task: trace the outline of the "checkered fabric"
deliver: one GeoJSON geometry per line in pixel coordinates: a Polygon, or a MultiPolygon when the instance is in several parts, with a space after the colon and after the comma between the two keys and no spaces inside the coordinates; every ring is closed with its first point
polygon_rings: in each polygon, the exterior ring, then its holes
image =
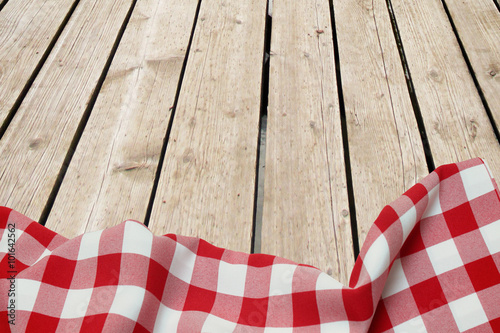
{"type": "Polygon", "coordinates": [[[70,240],[7,208],[0,208],[0,332],[43,332],[323,332],[500,332],[500,199],[498,189],[485,163],[480,158],[440,167],[394,202],[383,209],[370,231],[351,275],[349,286],[344,286],[318,269],[270,255],[240,253],[216,247],[200,239],[173,235],[155,236],[139,222],[127,221],[110,229],[88,233],[70,240]]]}

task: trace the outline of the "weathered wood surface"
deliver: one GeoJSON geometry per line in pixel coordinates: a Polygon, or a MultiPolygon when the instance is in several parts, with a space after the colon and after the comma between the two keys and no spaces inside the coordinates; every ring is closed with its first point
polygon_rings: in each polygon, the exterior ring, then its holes
{"type": "Polygon", "coordinates": [[[41,1],[32,0],[28,1],[12,1],[0,11],[0,127],[1,127],[22,91],[42,58],[64,19],[73,5],[74,0],[49,0],[41,1]]]}
{"type": "Polygon", "coordinates": [[[402,41],[426,130],[433,157],[436,165],[456,162],[475,157],[486,157],[494,175],[500,175],[500,147],[473,81],[441,2],[437,0],[422,0],[417,3],[399,0],[393,0],[394,11],[399,27],[402,41]]]}
{"type": "Polygon", "coordinates": [[[332,29],[328,1],[297,1],[292,7],[287,1],[274,1],[272,26],[268,117],[266,143],[266,160],[261,252],[274,254],[318,267],[346,284],[354,261],[341,128],[340,110],[335,75],[332,29]]]}
{"type": "Polygon", "coordinates": [[[485,98],[495,120],[497,127],[500,127],[500,12],[497,8],[492,0],[461,1],[457,0],[446,0],[446,4],[472,67],[485,98]]]}
{"type": "Polygon", "coordinates": [[[144,0],[137,3],[86,127],[72,160],[46,224],[50,229],[69,237],[73,237],[84,232],[103,229],[126,219],[144,221],[149,202],[164,138],[166,133],[185,56],[196,11],[198,1],[144,0]]]}
{"type": "Polygon", "coordinates": [[[333,0],[336,33],[332,31],[328,0],[275,1],[272,28],[268,128],[263,170],[264,186],[256,181],[261,93],[265,31],[266,0],[203,0],[197,17],[198,0],[175,2],[171,0],[112,1],[80,0],[73,13],[73,0],[9,1],[0,12],[0,124],[6,118],[28,81],[35,79],[0,141],[0,204],[9,206],[35,219],[48,212],[47,226],[68,237],[109,226],[130,218],[143,221],[150,215],[149,226],[155,234],[175,233],[201,237],[219,246],[247,252],[251,250],[252,222],[262,217],[262,244],[255,248],[319,267],[345,283],[353,263],[352,240],[348,223],[353,218],[346,195],[353,194],[360,245],[380,210],[428,173],[413,107],[418,105],[435,165],[484,156],[496,177],[500,177],[500,145],[493,132],[499,121],[499,51],[500,17],[497,0],[445,1],[472,68],[470,73],[441,0],[404,1],[400,0],[333,0]],[[392,3],[415,95],[408,88],[387,5],[392,3]],[[94,106],[94,98],[128,11],[135,2],[133,13],[94,106]],[[472,76],[474,75],[497,124],[490,123],[472,76]],[[184,56],[188,58],[175,110],[171,110],[182,75],[184,56]],[[159,161],[167,131],[169,136],[163,163],[159,161]],[[334,39],[338,41],[338,67],[334,64],[334,39]],[[51,51],[36,77],[32,74],[40,68],[44,53],[51,51]],[[72,13],[67,25],[60,26],[68,13],[72,13]],[[80,139],[78,135],[86,119],[91,113],[80,139]],[[190,36],[195,15],[197,19],[194,35],[190,36]],[[63,161],[74,153],[69,167],[63,161]],[[347,133],[342,133],[341,121],[345,121],[347,133]],[[264,201],[263,212],[254,204],[264,201]],[[52,208],[50,194],[57,194],[52,208]],[[188,39],[193,39],[187,55],[188,39]],[[254,196],[263,192],[264,199],[254,196]]]}
{"type": "Polygon", "coordinates": [[[206,0],[202,2],[170,136],[149,226],[157,235],[169,232],[202,237],[218,246],[244,251],[251,250],[252,223],[254,207],[256,160],[259,129],[260,101],[266,6],[264,1],[255,0],[225,1],[206,0]]]}
{"type": "Polygon", "coordinates": [[[347,129],[352,178],[360,247],[363,243],[367,233],[378,214],[384,206],[394,200],[428,173],[423,149],[405,79],[385,0],[347,2],[334,0],[335,16],[339,49],[339,56],[344,102],[346,113],[347,129]],[[355,21],[357,28],[352,28],[355,21]]]}
{"type": "Polygon", "coordinates": [[[87,0],[80,2],[58,41],[0,142],[0,202],[34,219],[39,219],[55,183],[77,128],[92,95],[119,31],[130,7],[131,1],[116,0],[112,1],[87,0]]]}

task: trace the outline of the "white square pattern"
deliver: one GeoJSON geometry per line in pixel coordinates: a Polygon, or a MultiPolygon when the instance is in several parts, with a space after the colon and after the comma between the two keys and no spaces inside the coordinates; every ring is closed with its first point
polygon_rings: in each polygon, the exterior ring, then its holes
{"type": "Polygon", "coordinates": [[[236,323],[222,319],[211,314],[209,314],[206,319],[202,328],[202,332],[209,332],[213,333],[224,332],[233,332],[236,327],[236,323]]]}
{"type": "Polygon", "coordinates": [[[16,310],[32,311],[37,297],[41,282],[32,280],[24,279],[19,279],[19,277],[16,281],[16,310]]]}
{"type": "Polygon", "coordinates": [[[191,282],[192,275],[196,259],[196,254],[181,244],[177,242],[172,262],[170,268],[170,273],[176,277],[187,283],[191,282]]]}
{"type": "Polygon", "coordinates": [[[297,265],[283,264],[277,264],[272,266],[272,272],[271,274],[269,296],[287,295],[292,293],[292,282],[294,273],[297,265]]]}
{"type": "Polygon", "coordinates": [[[435,271],[437,275],[438,275],[462,266],[464,265],[453,239],[449,239],[449,240],[439,243],[426,249],[430,260],[435,271]]]}
{"type": "Polygon", "coordinates": [[[78,255],[78,260],[82,260],[90,258],[97,257],[98,255],[99,246],[100,238],[102,234],[103,230],[97,231],[83,234],[82,239],[81,237],[80,247],[78,255]]]}
{"type": "Polygon", "coordinates": [[[160,303],[160,304],[155,322],[153,333],[176,332],[177,331],[178,325],[182,312],[183,311],[178,311],[171,309],[160,303]]]}
{"type": "Polygon", "coordinates": [[[398,325],[393,328],[395,333],[423,333],[427,332],[425,325],[421,316],[419,316],[409,320],[398,325]]]}
{"type": "Polygon", "coordinates": [[[479,300],[477,295],[475,293],[459,299],[449,303],[449,306],[456,322],[460,332],[463,332],[467,330],[475,327],[485,323],[488,321],[487,317],[479,300]]]}
{"type": "Polygon", "coordinates": [[[316,290],[325,290],[342,289],[343,285],[332,277],[323,272],[321,272],[316,281],[316,290]]]}
{"type": "Polygon", "coordinates": [[[432,216],[442,214],[442,209],[440,203],[439,194],[440,186],[438,183],[433,189],[428,192],[428,205],[424,213],[423,214],[422,219],[432,216]]]}
{"type": "Polygon", "coordinates": [[[409,288],[409,284],[404,273],[400,259],[396,259],[393,264],[390,271],[386,284],[382,294],[382,298],[386,298],[399,292],[409,288]]]}
{"type": "Polygon", "coordinates": [[[494,187],[489,174],[486,166],[482,164],[462,171],[460,173],[467,197],[469,201],[494,190],[494,187]]]}
{"type": "Polygon", "coordinates": [[[480,228],[480,231],[484,239],[490,253],[490,254],[494,254],[500,252],[500,220],[491,223],[485,226],[480,228]]]}
{"type": "Polygon", "coordinates": [[[405,242],[407,238],[414,228],[417,222],[417,214],[415,206],[412,206],[407,212],[400,217],[400,223],[402,224],[403,234],[403,243],[405,242]]]}
{"type": "Polygon", "coordinates": [[[116,290],[116,293],[111,306],[109,313],[119,314],[120,315],[128,318],[133,321],[137,321],[143,302],[145,294],[145,289],[136,286],[126,285],[119,285],[116,290]]]}
{"type": "Polygon", "coordinates": [[[390,261],[390,251],[389,246],[386,239],[384,235],[380,235],[373,243],[368,250],[368,251],[363,259],[363,263],[372,281],[374,281],[381,276],[384,271],[389,267],[390,261]]]}
{"type": "Polygon", "coordinates": [[[66,298],[61,315],[61,318],[66,319],[73,318],[77,318],[84,317],[87,311],[88,305],[89,305],[93,290],[93,288],[86,289],[69,289],[66,298]]]}
{"type": "Polygon", "coordinates": [[[342,333],[349,333],[350,331],[349,321],[340,321],[338,322],[334,322],[321,324],[320,327],[320,332],[329,333],[329,332],[342,333]]]}
{"type": "Polygon", "coordinates": [[[142,255],[150,258],[151,252],[153,238],[153,235],[150,230],[136,222],[131,221],[127,221],[125,225],[124,235],[122,249],[122,253],[133,253],[142,255]]]}
{"type": "Polygon", "coordinates": [[[219,266],[218,283],[217,288],[217,292],[235,296],[244,296],[246,277],[247,269],[247,265],[235,264],[230,264],[220,260],[219,266]]]}

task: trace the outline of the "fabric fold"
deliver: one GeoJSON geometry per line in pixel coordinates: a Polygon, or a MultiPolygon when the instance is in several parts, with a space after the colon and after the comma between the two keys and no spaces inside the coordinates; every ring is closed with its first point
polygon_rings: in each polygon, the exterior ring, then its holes
{"type": "Polygon", "coordinates": [[[382,210],[370,230],[351,274],[349,285],[345,286],[318,269],[270,255],[242,253],[216,247],[201,239],[176,235],[155,236],[140,222],[126,221],[114,227],[68,239],[59,235],[9,208],[0,207],[0,331],[29,332],[346,332],[500,332],[500,198],[498,188],[486,164],[480,158],[440,167],[382,210]]]}

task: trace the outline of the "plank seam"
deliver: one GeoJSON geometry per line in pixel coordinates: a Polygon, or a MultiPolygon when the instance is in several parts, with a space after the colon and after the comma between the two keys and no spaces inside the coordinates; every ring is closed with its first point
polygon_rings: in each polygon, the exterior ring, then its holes
{"type": "Polygon", "coordinates": [[[393,9],[391,0],[386,0],[386,4],[390,18],[391,23],[394,36],[404,72],[408,91],[414,112],[421,139],[423,145],[425,158],[429,173],[435,169],[435,164],[432,155],[431,147],[430,147],[423,119],[417,98],[409,68],[404,50],[404,47],[401,39],[397,22],[393,9]]]}
{"type": "Polygon", "coordinates": [[[0,12],[2,10],[4,6],[8,3],[9,0],[5,0],[1,2],[0,5],[0,12]]]}
{"type": "MultiPolygon", "coordinates": [[[[459,46],[461,52],[466,64],[475,86],[477,90],[491,125],[498,142],[500,143],[500,134],[499,130],[496,125],[494,118],[488,103],[485,97],[474,70],[468,56],[457,29],[447,5],[445,0],[441,0],[444,10],[447,16],[452,29],[459,46]]],[[[498,6],[496,2],[494,3],[498,6]]]]}
{"type": "Polygon", "coordinates": [[[340,65],[339,46],[337,37],[334,11],[333,0],[329,0],[330,10],[330,17],[332,29],[332,35],[334,50],[334,56],[336,76],[337,88],[341,120],[342,139],[344,151],[344,160],[346,179],[351,226],[351,231],[353,242],[353,247],[354,259],[357,259],[360,251],[359,244],[359,239],[357,227],[356,211],[354,193],[351,166],[349,152],[348,136],[346,114],[343,92],[340,65]]]}
{"type": "Polygon", "coordinates": [[[64,161],[46,204],[41,214],[39,221],[40,224],[45,225],[65,176],[67,170],[69,166],[90,116],[108,72],[119,45],[137,2],[137,0],[133,0],[116,38],[102,72],[91,96],[88,104],[83,114],[64,160],[64,161]]]}
{"type": "Polygon", "coordinates": [[[190,36],[186,50],[183,63],[180,74],[173,105],[171,108],[171,114],[167,128],[159,158],[151,193],[144,220],[144,225],[149,227],[149,224],[157,191],[161,173],[163,166],[170,136],[171,134],[173,123],[175,116],[178,102],[183,81],[188,60],[196,27],[200,10],[202,0],[199,0],[197,6],[192,27],[190,36]]]}
{"type": "Polygon", "coordinates": [[[270,53],[272,29],[272,16],[269,15],[272,8],[272,0],[268,0],[266,10],[266,18],[264,34],[263,67],[262,66],[260,113],[259,124],[259,133],[257,145],[256,166],[254,198],[254,206],[252,232],[251,245],[251,253],[261,253],[261,238],[263,214],[265,172],[259,171],[265,162],[265,156],[260,153],[266,151],[266,140],[262,140],[262,135],[266,135],[267,121],[263,118],[267,117],[269,86],[270,60],[270,53]],[[259,192],[259,188],[262,184],[263,191],[259,192]]]}
{"type": "MultiPolygon", "coordinates": [[[[75,0],[69,10],[58,29],[54,35],[40,59],[37,65],[30,76],[27,81],[6,117],[3,123],[0,127],[0,141],[16,114],[27,94],[50,54],[59,38],[66,26],[77,7],[80,1],[81,0],[75,0]]],[[[0,11],[8,2],[8,0],[0,4],[0,11]]]]}

